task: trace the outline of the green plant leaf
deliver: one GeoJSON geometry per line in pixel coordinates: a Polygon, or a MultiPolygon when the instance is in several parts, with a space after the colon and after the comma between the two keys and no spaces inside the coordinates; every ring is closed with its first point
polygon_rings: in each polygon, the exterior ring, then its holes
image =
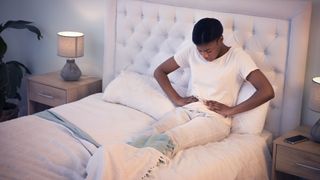
{"type": "Polygon", "coordinates": [[[26,28],[30,31],[36,34],[37,35],[37,39],[40,40],[42,37],[42,35],[39,29],[34,26],[30,25],[26,25],[26,28]]]}
{"type": "Polygon", "coordinates": [[[20,68],[24,69],[27,74],[31,74],[31,71],[23,64],[17,61],[10,61],[6,63],[7,65],[10,64],[14,64],[20,68]]]}
{"type": "Polygon", "coordinates": [[[19,100],[21,100],[22,99],[19,93],[16,93],[15,97],[13,97],[19,100]]]}
{"type": "Polygon", "coordinates": [[[7,72],[6,65],[5,63],[0,63],[0,115],[1,117],[3,107],[4,107],[5,102],[6,98],[6,88],[8,84],[7,72]]]}
{"type": "Polygon", "coordinates": [[[6,64],[7,70],[7,75],[9,80],[10,78],[10,84],[9,82],[6,90],[7,92],[7,98],[14,98],[18,97],[16,95],[18,91],[19,87],[20,89],[21,82],[23,75],[23,71],[21,67],[18,64],[14,63],[8,63],[6,64]]]}
{"type": "MultiPolygon", "coordinates": [[[[10,61],[5,63],[3,59],[5,53],[6,53],[7,49],[7,45],[2,37],[0,35],[0,115],[7,99],[10,98],[16,98],[20,100],[21,100],[21,97],[18,90],[19,90],[24,73],[26,73],[31,74],[30,70],[24,65],[21,63],[17,61],[10,61]]],[[[0,24],[0,33],[6,29],[8,28],[21,29],[26,29],[31,32],[37,35],[38,40],[42,39],[42,34],[38,28],[32,25],[31,26],[32,22],[22,20],[19,20],[15,21],[8,21],[4,24],[0,24]]]]}
{"type": "Polygon", "coordinates": [[[0,91],[0,117],[2,116],[2,111],[4,107],[5,101],[5,97],[3,94],[2,96],[0,91]]]}
{"type": "Polygon", "coordinates": [[[20,20],[16,20],[18,21],[7,21],[0,30],[0,33],[7,28],[22,29],[27,29],[31,32],[35,33],[37,36],[37,37],[39,41],[42,37],[42,35],[39,29],[36,27],[32,25],[30,25],[32,22],[20,20]]]}
{"type": "Polygon", "coordinates": [[[0,37],[0,62],[3,62],[2,59],[7,50],[7,45],[1,36],[0,37]]]}
{"type": "Polygon", "coordinates": [[[6,87],[8,82],[7,71],[6,64],[4,63],[0,63],[0,94],[2,91],[4,87],[5,89],[5,85],[6,87]]]}
{"type": "Polygon", "coordinates": [[[3,29],[10,28],[20,29],[24,29],[27,24],[31,24],[32,22],[20,20],[16,20],[18,21],[8,21],[4,24],[3,29]]]}

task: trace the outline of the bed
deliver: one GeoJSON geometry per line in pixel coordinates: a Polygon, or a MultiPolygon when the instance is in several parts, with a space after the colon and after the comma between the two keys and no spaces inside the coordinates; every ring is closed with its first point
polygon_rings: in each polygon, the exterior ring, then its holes
{"type": "MultiPolygon", "coordinates": [[[[269,179],[271,174],[270,146],[273,138],[299,125],[307,50],[311,8],[311,1],[295,1],[259,2],[250,0],[236,1],[210,1],[200,0],[196,2],[189,0],[163,1],[156,0],[142,1],[120,0],[107,0],[106,4],[105,33],[105,54],[103,79],[104,85],[103,93],[95,94],[75,102],[49,109],[53,115],[60,117],[78,129],[73,128],[62,123],[57,123],[37,115],[25,116],[0,124],[0,179],[269,179]],[[224,24],[224,38],[227,45],[241,47],[248,52],[273,85],[276,95],[272,101],[264,104],[247,113],[239,114],[233,121],[231,134],[222,141],[194,147],[181,151],[171,160],[153,169],[141,165],[155,160],[151,158],[140,161],[135,149],[128,149],[126,142],[147,128],[166,112],[175,107],[166,97],[152,77],[153,71],[160,63],[190,42],[190,35],[193,24],[202,17],[216,17],[224,24]],[[113,162],[120,160],[112,158],[122,151],[124,155],[119,159],[127,163],[112,167],[113,162]],[[136,169],[144,169],[146,173],[137,172],[136,169]],[[120,145],[121,148],[111,151],[120,145]],[[270,11],[273,7],[276,11],[270,11]]],[[[179,93],[185,93],[188,82],[189,69],[181,69],[177,72],[170,74],[170,79],[179,93]]],[[[244,83],[239,93],[238,102],[245,100],[255,91],[249,84],[244,83]]],[[[156,152],[148,149],[148,156],[152,157],[156,152]]]]}

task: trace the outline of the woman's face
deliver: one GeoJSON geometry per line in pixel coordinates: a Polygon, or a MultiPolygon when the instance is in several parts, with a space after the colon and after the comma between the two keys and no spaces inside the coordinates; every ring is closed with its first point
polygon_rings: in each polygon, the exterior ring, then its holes
{"type": "Polygon", "coordinates": [[[210,62],[211,62],[218,58],[222,47],[223,43],[222,44],[223,38],[221,37],[217,39],[210,42],[206,44],[201,45],[197,45],[198,52],[199,52],[204,59],[210,62]]]}

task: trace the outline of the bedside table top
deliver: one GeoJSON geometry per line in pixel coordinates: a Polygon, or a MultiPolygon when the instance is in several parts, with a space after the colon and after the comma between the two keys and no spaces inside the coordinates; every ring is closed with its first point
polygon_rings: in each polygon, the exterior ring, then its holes
{"type": "Polygon", "coordinates": [[[29,81],[33,81],[37,83],[43,84],[49,86],[55,87],[61,89],[68,89],[77,88],[80,86],[86,85],[97,81],[101,81],[101,79],[97,77],[82,75],[78,81],[64,81],[60,76],[60,72],[53,72],[44,74],[37,75],[33,75],[29,77],[28,78],[29,81]]]}
{"type": "Polygon", "coordinates": [[[284,142],[285,137],[286,138],[300,134],[305,136],[311,139],[310,134],[310,127],[305,126],[301,126],[294,130],[290,131],[287,133],[281,136],[275,140],[274,141],[275,144],[279,144],[284,146],[310,153],[318,155],[320,155],[320,144],[315,142],[311,140],[295,144],[294,145],[284,142]]]}

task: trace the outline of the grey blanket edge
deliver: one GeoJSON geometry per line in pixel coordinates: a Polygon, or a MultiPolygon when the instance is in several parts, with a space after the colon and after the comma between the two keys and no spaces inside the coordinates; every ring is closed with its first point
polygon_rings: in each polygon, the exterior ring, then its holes
{"type": "Polygon", "coordinates": [[[101,146],[100,144],[96,142],[93,138],[84,131],[58,114],[53,112],[49,110],[46,110],[33,114],[44,119],[60,124],[67,128],[71,131],[78,137],[87,141],[88,141],[96,146],[97,148],[101,146]]]}

